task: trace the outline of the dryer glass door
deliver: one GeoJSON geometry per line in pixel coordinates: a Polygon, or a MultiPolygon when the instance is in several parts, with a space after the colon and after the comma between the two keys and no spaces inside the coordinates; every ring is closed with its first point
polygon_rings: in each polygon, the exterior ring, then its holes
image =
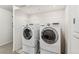
{"type": "Polygon", "coordinates": [[[24,29],[23,35],[26,40],[30,40],[32,36],[32,32],[31,29],[25,28],[27,29],[24,29]]]}

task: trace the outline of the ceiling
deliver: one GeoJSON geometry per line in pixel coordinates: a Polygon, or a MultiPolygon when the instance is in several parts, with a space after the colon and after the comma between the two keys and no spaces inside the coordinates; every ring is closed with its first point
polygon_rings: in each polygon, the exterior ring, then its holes
{"type": "Polygon", "coordinates": [[[13,12],[13,8],[12,5],[0,5],[0,8],[7,10],[11,12],[13,12]]]}
{"type": "Polygon", "coordinates": [[[15,6],[17,7],[23,11],[24,12],[28,14],[32,14],[45,12],[50,11],[62,10],[66,8],[65,7],[64,5],[19,5],[15,6]]]}

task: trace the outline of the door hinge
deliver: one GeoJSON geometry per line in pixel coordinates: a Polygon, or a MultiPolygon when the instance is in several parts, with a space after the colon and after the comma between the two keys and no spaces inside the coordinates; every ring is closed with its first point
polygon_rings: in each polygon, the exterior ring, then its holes
{"type": "Polygon", "coordinates": [[[74,17],[73,20],[73,24],[75,24],[76,19],[74,17]]]}

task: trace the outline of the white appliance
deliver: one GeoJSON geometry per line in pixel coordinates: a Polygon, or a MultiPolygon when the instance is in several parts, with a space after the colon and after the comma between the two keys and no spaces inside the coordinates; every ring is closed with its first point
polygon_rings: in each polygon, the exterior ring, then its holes
{"type": "Polygon", "coordinates": [[[37,45],[39,37],[38,38],[39,33],[38,29],[39,30],[38,28],[40,27],[38,25],[32,24],[26,24],[28,25],[24,26],[22,35],[23,47],[23,52],[29,54],[36,54],[38,49],[37,50],[38,45],[37,45]]]}
{"type": "Polygon", "coordinates": [[[40,53],[43,54],[60,54],[61,52],[61,35],[60,31],[61,33],[59,23],[53,23],[51,24],[40,25],[40,41],[39,39],[40,43],[40,53]]]}

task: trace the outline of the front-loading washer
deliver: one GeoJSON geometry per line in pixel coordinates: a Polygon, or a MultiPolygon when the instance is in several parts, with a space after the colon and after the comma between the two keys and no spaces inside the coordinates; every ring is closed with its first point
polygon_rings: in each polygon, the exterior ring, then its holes
{"type": "Polygon", "coordinates": [[[60,54],[61,52],[61,29],[59,23],[50,23],[52,24],[47,23],[49,24],[40,25],[40,41],[39,39],[40,43],[40,53],[43,54],[60,54]]]}
{"type": "Polygon", "coordinates": [[[38,34],[39,36],[39,28],[38,30],[39,26],[36,24],[28,24],[25,26],[23,26],[22,39],[23,43],[22,41],[23,47],[23,51],[24,53],[33,54],[37,53],[37,52],[38,48],[37,50],[38,45],[38,41],[39,39],[38,34]]]}

